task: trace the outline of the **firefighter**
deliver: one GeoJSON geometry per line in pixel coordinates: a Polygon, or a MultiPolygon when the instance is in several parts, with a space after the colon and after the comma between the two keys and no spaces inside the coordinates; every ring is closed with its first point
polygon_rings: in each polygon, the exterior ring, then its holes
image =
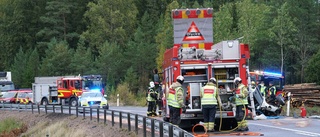
{"type": "Polygon", "coordinates": [[[273,82],[271,80],[269,83],[269,92],[270,96],[269,96],[271,103],[274,103],[276,99],[276,87],[275,87],[273,82]]]}
{"type": "Polygon", "coordinates": [[[253,80],[251,83],[251,87],[252,91],[255,91],[256,89],[256,84],[253,80]]]}
{"type": "Polygon", "coordinates": [[[246,131],[250,130],[248,128],[247,121],[243,119],[245,117],[245,113],[246,107],[248,104],[248,91],[247,87],[243,84],[242,83],[242,79],[238,77],[237,76],[234,80],[234,83],[236,86],[237,87],[235,93],[236,111],[236,118],[238,125],[238,131],[246,131]]]}
{"type": "Polygon", "coordinates": [[[184,94],[184,90],[182,87],[182,85],[184,81],[184,77],[180,75],[176,78],[176,82],[172,84],[170,90],[166,93],[167,97],[168,104],[169,108],[170,119],[169,122],[175,125],[179,125],[181,121],[180,116],[180,111],[182,107],[185,107],[183,103],[184,102],[183,98],[184,94]]]}
{"type": "Polygon", "coordinates": [[[209,82],[201,89],[201,95],[200,93],[201,99],[202,111],[204,118],[204,127],[208,130],[206,131],[213,132],[214,130],[214,124],[216,111],[216,107],[218,103],[219,97],[218,89],[215,85],[216,83],[216,79],[214,78],[210,78],[209,82]]]}
{"type": "Polygon", "coordinates": [[[162,109],[162,98],[163,94],[162,89],[160,78],[158,72],[157,68],[156,70],[155,68],[153,71],[153,78],[155,85],[155,90],[158,95],[158,97],[156,101],[156,109],[158,106],[158,114],[161,115],[162,109]]]}
{"type": "Polygon", "coordinates": [[[148,116],[153,116],[157,113],[155,113],[156,101],[156,97],[157,97],[154,89],[155,85],[153,81],[152,80],[149,84],[149,88],[146,97],[147,95],[146,99],[148,104],[147,115],[148,116]]]}
{"type": "Polygon", "coordinates": [[[265,99],[267,95],[267,89],[265,85],[264,86],[264,81],[261,81],[259,85],[258,86],[261,94],[265,99]]]}

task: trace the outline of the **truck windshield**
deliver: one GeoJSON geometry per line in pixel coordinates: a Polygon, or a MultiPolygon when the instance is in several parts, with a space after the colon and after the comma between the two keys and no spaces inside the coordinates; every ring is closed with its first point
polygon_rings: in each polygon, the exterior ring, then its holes
{"type": "Polygon", "coordinates": [[[102,81],[100,80],[86,80],[84,81],[83,82],[84,88],[93,89],[98,88],[99,90],[102,86],[102,81]]]}
{"type": "Polygon", "coordinates": [[[0,91],[5,91],[14,90],[14,84],[12,83],[10,84],[0,84],[0,91]]]}

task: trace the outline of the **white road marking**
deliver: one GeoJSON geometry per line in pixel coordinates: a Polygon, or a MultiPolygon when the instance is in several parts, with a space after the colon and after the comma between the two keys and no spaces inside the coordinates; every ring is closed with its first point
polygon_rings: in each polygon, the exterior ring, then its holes
{"type": "Polygon", "coordinates": [[[272,126],[260,124],[254,123],[248,123],[251,125],[255,125],[267,127],[271,128],[275,128],[284,130],[291,131],[296,132],[294,133],[310,136],[320,136],[320,133],[317,133],[305,131],[292,129],[279,127],[272,126]]]}

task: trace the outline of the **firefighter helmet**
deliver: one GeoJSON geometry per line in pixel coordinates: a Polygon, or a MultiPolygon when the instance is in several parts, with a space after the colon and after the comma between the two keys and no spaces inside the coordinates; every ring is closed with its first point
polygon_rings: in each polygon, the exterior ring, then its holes
{"type": "Polygon", "coordinates": [[[180,75],[175,79],[181,84],[184,82],[184,77],[180,75]]]}
{"type": "Polygon", "coordinates": [[[152,80],[149,84],[150,87],[153,88],[155,87],[155,85],[153,81],[152,80]]]}
{"type": "Polygon", "coordinates": [[[216,80],[213,76],[212,79],[211,77],[209,81],[213,83],[216,83],[216,80]]]}
{"type": "Polygon", "coordinates": [[[240,77],[236,77],[234,80],[234,83],[239,82],[243,81],[242,80],[240,77]]]}
{"type": "Polygon", "coordinates": [[[253,81],[250,83],[253,85],[257,84],[253,81]]]}

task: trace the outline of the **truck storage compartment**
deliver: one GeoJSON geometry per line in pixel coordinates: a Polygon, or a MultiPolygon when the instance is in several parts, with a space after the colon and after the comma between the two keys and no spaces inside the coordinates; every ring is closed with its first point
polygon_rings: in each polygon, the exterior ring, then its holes
{"type": "Polygon", "coordinates": [[[180,67],[182,68],[181,70],[182,74],[184,77],[184,82],[188,83],[195,82],[207,82],[208,78],[207,72],[208,74],[207,67],[208,66],[189,66],[191,67],[185,66],[187,67],[180,67]]]}

